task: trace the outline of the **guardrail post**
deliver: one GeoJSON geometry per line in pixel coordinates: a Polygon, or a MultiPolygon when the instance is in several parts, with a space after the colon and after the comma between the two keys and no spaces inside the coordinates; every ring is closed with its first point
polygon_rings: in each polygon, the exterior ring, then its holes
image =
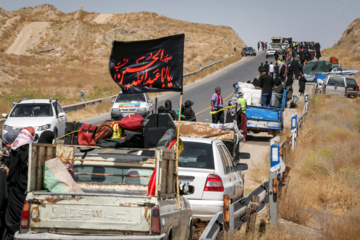
{"type": "Polygon", "coordinates": [[[234,237],[235,225],[235,221],[234,217],[235,219],[234,212],[234,205],[232,204],[230,204],[229,209],[229,218],[230,216],[229,223],[229,237],[232,238],[234,237]]]}
{"type": "Polygon", "coordinates": [[[271,172],[270,170],[269,175],[269,207],[270,219],[270,223],[273,225],[277,225],[278,223],[278,215],[277,196],[277,172],[271,172]]]}
{"type": "Polygon", "coordinates": [[[289,136],[287,136],[286,145],[286,149],[289,149],[289,144],[290,140],[289,136]]]}
{"type": "Polygon", "coordinates": [[[251,234],[251,236],[253,236],[255,232],[255,227],[257,212],[257,210],[259,206],[259,196],[253,195],[251,197],[251,202],[250,200],[249,206],[246,211],[247,211],[248,220],[247,221],[246,234],[251,234]]]}
{"type": "Polygon", "coordinates": [[[224,233],[224,239],[229,239],[229,235],[228,237],[229,231],[229,225],[228,227],[229,221],[229,203],[229,197],[228,195],[224,195],[223,199],[224,201],[223,211],[223,215],[224,233]]]}

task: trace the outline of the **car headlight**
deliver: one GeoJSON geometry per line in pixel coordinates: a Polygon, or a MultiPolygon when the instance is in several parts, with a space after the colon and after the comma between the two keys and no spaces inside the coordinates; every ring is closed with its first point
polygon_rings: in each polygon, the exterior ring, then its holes
{"type": "Polygon", "coordinates": [[[118,108],[112,108],[111,111],[115,113],[119,113],[120,111],[120,109],[118,108]]]}
{"type": "Polygon", "coordinates": [[[37,129],[37,131],[43,131],[49,129],[50,129],[51,125],[52,124],[47,124],[45,125],[39,126],[37,129]]]}
{"type": "Polygon", "coordinates": [[[13,129],[15,128],[8,125],[4,125],[4,130],[9,131],[13,129]]]}

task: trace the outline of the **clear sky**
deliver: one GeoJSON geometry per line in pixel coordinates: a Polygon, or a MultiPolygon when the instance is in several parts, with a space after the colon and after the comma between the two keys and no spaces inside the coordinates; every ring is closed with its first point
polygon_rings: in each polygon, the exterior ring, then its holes
{"type": "Polygon", "coordinates": [[[360,0],[239,0],[126,0],[54,0],[50,1],[38,0],[0,0],[0,7],[8,11],[14,11],[24,7],[34,7],[46,3],[54,6],[61,11],[65,13],[73,12],[79,10],[83,6],[84,11],[90,12],[118,14],[143,11],[154,12],[172,18],[193,22],[228,26],[234,29],[247,45],[255,47],[257,41],[270,41],[272,36],[292,37],[296,41],[311,41],[320,42],[322,48],[326,48],[330,47],[338,41],[350,23],[355,19],[360,17],[360,0]]]}

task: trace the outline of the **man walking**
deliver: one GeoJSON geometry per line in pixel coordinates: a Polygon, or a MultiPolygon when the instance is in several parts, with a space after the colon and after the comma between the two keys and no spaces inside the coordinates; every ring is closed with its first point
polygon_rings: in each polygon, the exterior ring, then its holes
{"type": "Polygon", "coordinates": [[[269,66],[269,72],[271,77],[274,78],[274,66],[272,61],[269,66]]]}
{"type": "Polygon", "coordinates": [[[270,73],[269,72],[269,65],[267,61],[266,61],[264,65],[266,74],[270,73]]]}
{"type": "Polygon", "coordinates": [[[265,65],[264,67],[263,62],[261,62],[261,64],[258,68],[259,73],[263,72],[261,71],[267,71],[265,69],[265,65]]]}
{"type": "Polygon", "coordinates": [[[274,81],[271,77],[272,76],[267,75],[265,71],[263,71],[262,73],[261,71],[261,76],[259,78],[259,85],[262,89],[262,96],[261,98],[262,106],[269,107],[270,107],[270,102],[272,90],[274,84],[273,80],[274,81]]]}
{"type": "MultiPolygon", "coordinates": [[[[215,94],[214,92],[211,99],[211,103],[212,111],[217,111],[222,108],[223,108],[223,99],[221,95],[221,89],[219,86],[215,88],[215,94]]],[[[224,123],[224,112],[223,110],[216,113],[212,114],[212,123],[213,123],[217,124],[218,122],[223,123],[224,123]]]]}
{"type": "Polygon", "coordinates": [[[238,92],[239,101],[241,106],[240,123],[240,130],[242,130],[243,134],[243,140],[246,141],[247,131],[247,118],[246,114],[247,102],[245,98],[243,98],[243,94],[242,92],[238,92]]]}

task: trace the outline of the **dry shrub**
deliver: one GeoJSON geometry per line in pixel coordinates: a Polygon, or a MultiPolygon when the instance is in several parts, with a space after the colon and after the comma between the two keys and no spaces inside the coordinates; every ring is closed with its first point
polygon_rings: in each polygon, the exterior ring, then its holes
{"type": "Polygon", "coordinates": [[[280,218],[297,223],[303,225],[307,225],[308,221],[312,218],[313,213],[307,207],[307,196],[299,192],[295,187],[301,185],[302,183],[298,181],[297,182],[291,181],[288,187],[290,189],[286,193],[279,201],[278,209],[280,218]]]}
{"type": "Polygon", "coordinates": [[[357,205],[357,207],[353,209],[347,215],[340,218],[336,219],[333,220],[328,227],[328,229],[326,239],[335,240],[359,239],[360,233],[360,209],[357,205]]]}
{"type": "Polygon", "coordinates": [[[273,239],[280,240],[308,240],[308,238],[306,236],[302,237],[298,236],[294,236],[293,234],[282,232],[284,231],[279,231],[279,229],[271,226],[270,224],[269,228],[268,226],[264,235],[258,238],[258,239],[265,240],[275,240],[273,239]]]}

